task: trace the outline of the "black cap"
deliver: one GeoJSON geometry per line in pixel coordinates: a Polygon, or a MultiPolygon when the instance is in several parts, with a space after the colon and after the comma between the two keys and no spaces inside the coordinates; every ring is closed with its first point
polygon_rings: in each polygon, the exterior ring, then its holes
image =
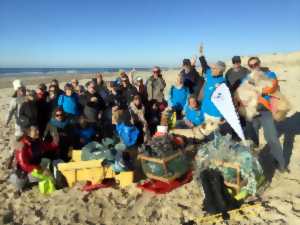
{"type": "Polygon", "coordinates": [[[191,63],[190,59],[183,59],[183,63],[184,67],[186,65],[191,65],[191,63]]]}
{"type": "Polygon", "coordinates": [[[233,64],[237,63],[241,63],[241,57],[239,56],[233,56],[232,61],[233,64]]]}

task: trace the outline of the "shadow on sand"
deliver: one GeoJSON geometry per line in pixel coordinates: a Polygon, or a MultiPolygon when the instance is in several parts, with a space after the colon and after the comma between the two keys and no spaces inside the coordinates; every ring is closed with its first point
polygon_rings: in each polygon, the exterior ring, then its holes
{"type": "MultiPolygon", "coordinates": [[[[295,136],[300,134],[300,112],[296,112],[296,113],[289,117],[285,120],[277,124],[278,132],[279,137],[283,135],[284,136],[283,145],[283,152],[285,160],[287,166],[289,165],[292,154],[293,148],[294,146],[295,136]]],[[[270,181],[272,180],[276,167],[272,156],[269,151],[267,144],[260,152],[259,156],[259,160],[261,164],[264,171],[265,177],[270,181]]]]}

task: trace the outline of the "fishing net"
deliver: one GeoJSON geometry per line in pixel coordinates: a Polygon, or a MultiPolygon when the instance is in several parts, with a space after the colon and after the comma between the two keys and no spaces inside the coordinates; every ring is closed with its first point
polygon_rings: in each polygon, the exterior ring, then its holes
{"type": "Polygon", "coordinates": [[[238,179],[240,175],[241,183],[240,191],[246,191],[250,195],[255,195],[257,192],[264,179],[263,171],[256,157],[251,154],[249,147],[242,144],[231,139],[231,135],[222,136],[218,133],[215,134],[215,139],[202,146],[198,151],[196,157],[197,173],[195,174],[199,175],[203,170],[208,168],[217,169],[221,171],[224,177],[224,180],[229,183],[235,183],[238,179]],[[226,164],[239,165],[239,171],[238,171],[232,167],[222,166],[226,164]]]}

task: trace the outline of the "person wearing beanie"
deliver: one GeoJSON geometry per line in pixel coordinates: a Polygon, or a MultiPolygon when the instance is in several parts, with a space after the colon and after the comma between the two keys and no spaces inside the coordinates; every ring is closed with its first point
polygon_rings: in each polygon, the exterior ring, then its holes
{"type": "Polygon", "coordinates": [[[238,87],[239,87],[242,81],[250,72],[248,69],[242,66],[241,65],[241,57],[239,56],[234,56],[232,59],[232,64],[233,66],[226,72],[225,77],[226,83],[230,90],[233,95],[238,87]]]}
{"type": "Polygon", "coordinates": [[[18,122],[19,121],[19,117],[20,109],[22,105],[25,101],[26,95],[26,89],[22,81],[18,80],[14,80],[13,83],[14,93],[10,102],[10,104],[7,116],[5,121],[5,125],[8,126],[14,115],[15,119],[15,135],[16,139],[19,139],[23,134],[22,130],[18,122]]]}
{"type": "Polygon", "coordinates": [[[216,89],[220,84],[225,83],[225,80],[223,74],[226,69],[226,65],[225,63],[221,61],[217,61],[216,63],[212,64],[209,66],[203,54],[203,47],[200,47],[200,53],[201,55],[199,59],[202,67],[202,71],[204,71],[204,77],[205,79],[203,97],[202,101],[201,110],[204,114],[205,117],[214,118],[218,120],[222,120],[222,116],[211,100],[212,95],[216,89]]]}

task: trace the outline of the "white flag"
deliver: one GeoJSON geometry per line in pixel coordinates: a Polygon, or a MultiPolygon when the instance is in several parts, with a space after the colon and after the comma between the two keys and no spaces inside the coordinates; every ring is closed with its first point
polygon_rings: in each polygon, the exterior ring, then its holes
{"type": "Polygon", "coordinates": [[[230,125],[243,142],[244,140],[245,142],[245,136],[237,113],[235,109],[230,91],[228,87],[224,83],[220,85],[216,88],[216,89],[212,95],[211,99],[214,104],[219,111],[230,125]]]}

